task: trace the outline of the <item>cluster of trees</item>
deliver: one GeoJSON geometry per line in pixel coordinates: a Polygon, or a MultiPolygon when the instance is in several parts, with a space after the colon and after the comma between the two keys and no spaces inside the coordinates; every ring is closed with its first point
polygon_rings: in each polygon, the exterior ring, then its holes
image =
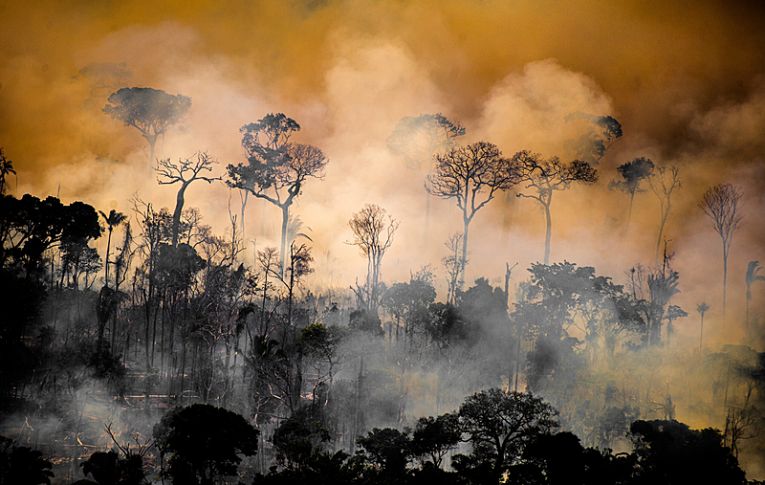
{"type": "MultiPolygon", "coordinates": [[[[678,421],[636,421],[631,423],[628,434],[634,446],[634,452],[614,454],[608,449],[584,448],[575,434],[559,430],[556,410],[534,394],[513,392],[493,388],[470,395],[455,413],[419,418],[412,429],[374,428],[358,439],[359,448],[354,455],[335,450],[320,406],[308,405],[280,424],[271,438],[277,453],[277,462],[267,474],[255,474],[252,485],[305,483],[336,484],[388,484],[392,483],[495,484],[499,483],[595,485],[600,484],[668,484],[702,483],[749,484],[730,449],[724,446],[721,435],[713,429],[693,430],[678,421]],[[452,470],[444,466],[448,456],[452,470]]],[[[225,483],[232,477],[243,478],[238,469],[243,459],[257,454],[259,431],[237,413],[203,403],[174,409],[165,414],[153,430],[154,442],[161,458],[160,477],[178,485],[225,483]]],[[[76,485],[142,485],[148,483],[143,464],[146,447],[131,449],[115,440],[112,451],[93,453],[82,465],[82,472],[87,478],[76,481],[76,485]]],[[[20,485],[50,483],[52,465],[37,452],[2,438],[0,454],[0,482],[20,485]]]]}
{"type": "MultiPolygon", "coordinates": [[[[292,140],[301,126],[280,112],[241,127],[244,159],[217,175],[215,157],[203,152],[179,159],[156,160],[157,183],[177,191],[172,210],[135,198],[131,212],[101,211],[85,203],[6,194],[13,164],[0,152],[0,300],[5,312],[0,334],[0,400],[19,443],[5,442],[0,483],[45,483],[52,469],[30,445],[57,459],[57,475],[72,482],[84,472],[95,483],[141,484],[157,469],[176,483],[221,483],[245,469],[255,483],[291,483],[307,479],[322,483],[496,483],[507,478],[513,483],[689,483],[680,477],[720,477],[719,483],[745,483],[735,458],[744,440],[758,427],[756,401],[764,396],[761,362],[738,360],[704,405],[725,415],[725,432],[693,431],[676,421],[672,393],[618,382],[607,371],[623,363],[670,347],[676,321],[689,315],[673,301],[681,282],[667,248],[658,256],[680,171],[641,157],[621,166],[611,186],[630,196],[630,211],[636,195],[648,184],[661,202],[656,265],[629,268],[625,285],[569,261],[551,263],[552,194],[598,180],[597,166],[611,144],[623,136],[620,122],[609,116],[586,117],[593,128],[570,163],[522,150],[507,158],[492,142],[458,143],[466,128],[440,114],[404,118],[388,140],[391,150],[413,164],[433,159],[425,195],[454,201],[461,214],[463,231],[450,238],[443,263],[449,291],[439,302],[432,267],[412,271],[408,281],[384,282],[383,257],[393,245],[401,222],[375,203],[365,205],[349,219],[350,241],[367,261],[367,273],[344,293],[330,287],[313,292],[303,283],[314,269],[313,242],[290,209],[309,183],[321,179],[328,161],[321,149],[292,140]],[[503,288],[493,287],[485,277],[468,282],[470,226],[478,212],[507,190],[539,204],[547,220],[543,260],[528,267],[528,278],[513,292],[508,264],[503,288]],[[241,214],[229,214],[230,232],[216,235],[186,199],[189,186],[222,183],[242,194],[241,214]],[[244,264],[245,208],[249,197],[268,202],[282,211],[279,247],[258,250],[255,265],[244,264]],[[126,424],[122,434],[91,427],[83,418],[89,399],[107,400],[111,414],[124,411],[126,424]],[[63,423],[58,439],[44,436],[31,423],[52,418],[63,423]],[[104,234],[107,239],[103,259],[91,244],[104,234]],[[154,439],[123,445],[134,431],[154,439]],[[610,453],[630,436],[631,453],[610,453]],[[434,416],[414,420],[424,407],[434,416]]],[[[191,99],[148,88],[124,88],[111,95],[104,112],[141,132],[154,161],[157,141],[189,111],[191,99]]],[[[739,217],[740,191],[731,185],[712,186],[700,201],[723,245],[723,303],[727,294],[727,258],[739,217]]],[[[753,260],[747,274],[747,310],[759,267],[753,260]]],[[[699,303],[700,347],[707,303],[699,303]]],[[[723,352],[728,370],[735,358],[723,352]]]]}

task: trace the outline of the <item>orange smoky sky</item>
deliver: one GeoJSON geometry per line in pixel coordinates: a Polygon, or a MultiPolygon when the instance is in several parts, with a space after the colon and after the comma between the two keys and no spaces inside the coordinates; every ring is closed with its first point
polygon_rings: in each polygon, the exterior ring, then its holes
{"type": "MultiPolygon", "coordinates": [[[[385,141],[403,116],[440,112],[465,124],[469,141],[484,139],[500,146],[507,155],[523,148],[567,159],[572,127],[565,120],[571,113],[610,114],[621,120],[625,133],[599,164],[600,182],[555,195],[552,258],[590,265],[622,282],[632,264],[652,264],[659,216],[658,202],[650,190],[637,195],[632,224],[625,230],[626,195],[607,189],[618,165],[641,155],[680,168],[682,184],[675,197],[666,235],[681,277],[681,302],[691,314],[697,303],[706,299],[716,312],[720,306],[721,242],[698,207],[699,197],[710,184],[734,183],[744,191],[743,223],[734,238],[730,282],[733,307],[743,305],[743,275],[748,261],[765,257],[762,195],[765,140],[765,10],[759,2],[734,2],[370,1],[315,1],[236,2],[54,1],[0,2],[0,142],[18,170],[15,193],[58,194],[65,200],[81,199],[99,208],[129,211],[134,196],[170,207],[174,189],[156,184],[144,140],[134,131],[102,113],[108,94],[123,86],[148,86],[192,97],[192,109],[180,124],[169,131],[157,150],[162,157],[180,158],[204,149],[220,162],[217,169],[222,175],[226,164],[243,160],[238,128],[271,112],[284,112],[302,124],[300,140],[322,147],[330,160],[324,180],[309,181],[295,209],[314,240],[317,265],[314,284],[346,287],[365,272],[365,261],[349,245],[348,217],[368,201],[383,206],[402,223],[383,267],[385,280],[401,280],[424,264],[432,264],[440,283],[444,278],[440,265],[448,235],[460,229],[459,213],[450,201],[428,200],[422,184],[429,166],[410,167],[391,153],[385,141]]],[[[543,215],[531,201],[502,196],[479,214],[472,229],[469,277],[486,276],[499,285],[507,262],[520,262],[512,281],[525,279],[523,267],[542,258],[543,215]]],[[[199,184],[190,189],[187,199],[217,231],[225,232],[229,211],[239,211],[239,195],[220,184],[199,184]]],[[[261,201],[248,202],[245,239],[260,248],[278,241],[278,211],[261,201]]],[[[742,333],[737,326],[712,326],[710,337],[732,342],[742,333]]]]}

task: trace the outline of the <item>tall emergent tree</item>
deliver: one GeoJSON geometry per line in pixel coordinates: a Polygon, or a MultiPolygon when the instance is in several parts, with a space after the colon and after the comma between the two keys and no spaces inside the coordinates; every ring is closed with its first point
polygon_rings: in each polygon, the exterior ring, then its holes
{"type": "Polygon", "coordinates": [[[205,181],[209,184],[216,180],[220,180],[220,177],[211,177],[204,174],[212,172],[213,161],[207,153],[203,152],[199,152],[191,158],[184,160],[179,160],[178,163],[171,162],[170,158],[158,161],[156,170],[158,177],[158,183],[161,185],[169,185],[180,184],[178,189],[172,223],[172,246],[177,247],[180,229],[181,217],[185,201],[185,193],[188,188],[194,181],[199,180],[205,181]]]}
{"type": "Polygon", "coordinates": [[[498,191],[507,190],[517,182],[517,170],[512,162],[504,157],[497,146],[488,142],[480,141],[469,145],[456,147],[443,154],[435,154],[435,165],[426,182],[426,189],[431,195],[444,199],[455,199],[457,206],[462,212],[463,227],[460,287],[464,283],[468,252],[469,226],[478,211],[488,204],[495,196],[498,191]]]}
{"type": "Polygon", "coordinates": [[[725,316],[727,299],[727,281],[729,250],[734,232],[742,218],[738,211],[738,202],[744,194],[731,184],[719,184],[708,189],[704,194],[700,203],[700,207],[711,220],[715,230],[721,238],[723,253],[723,316],[725,316]]]}
{"type": "Polygon", "coordinates": [[[640,184],[652,176],[654,168],[654,163],[648,158],[640,157],[618,166],[617,170],[622,179],[614,180],[609,184],[610,188],[624,192],[629,195],[629,205],[627,221],[627,226],[629,226],[634,200],[636,193],[641,192],[640,184]]]}
{"type": "Polygon", "coordinates": [[[300,125],[294,120],[282,113],[268,114],[256,122],[244,125],[239,131],[243,134],[242,143],[248,162],[228,166],[228,185],[233,188],[244,189],[256,197],[263,199],[280,208],[282,213],[280,256],[280,276],[284,276],[287,235],[290,208],[296,197],[300,195],[304,184],[308,178],[321,178],[328,160],[319,148],[309,145],[289,142],[291,135],[300,130],[300,125]]]}
{"type": "Polygon", "coordinates": [[[113,118],[122,121],[125,125],[135,127],[147,141],[150,149],[150,162],[154,162],[156,142],[158,138],[166,133],[167,129],[178,122],[191,106],[191,98],[179,94],[171,95],[161,90],[145,87],[134,87],[130,88],[122,88],[110,95],[107,104],[102,110],[113,118]]]}
{"type": "Polygon", "coordinates": [[[679,169],[675,166],[659,166],[653,176],[648,179],[651,188],[658,199],[660,204],[660,223],[656,242],[655,253],[655,260],[658,262],[661,244],[664,239],[664,232],[666,224],[671,208],[671,198],[674,190],[680,186],[679,169]]]}
{"type": "Polygon", "coordinates": [[[357,246],[367,258],[367,272],[365,288],[358,289],[357,294],[363,301],[367,310],[373,312],[377,309],[381,295],[379,290],[382,259],[386,251],[391,247],[394,235],[400,223],[387,213],[385,209],[374,204],[367,204],[362,210],[354,214],[348,222],[355,238],[350,244],[357,246]]]}
{"type": "Polygon", "coordinates": [[[596,182],[598,177],[596,169],[586,162],[575,160],[567,164],[560,161],[557,156],[546,160],[542,159],[541,155],[524,150],[515,154],[513,160],[518,171],[518,181],[525,184],[525,189],[531,189],[532,193],[519,192],[517,196],[535,200],[544,208],[546,225],[544,259],[544,264],[549,264],[551,241],[551,204],[554,191],[567,190],[574,182],[590,184],[596,182]]]}
{"type": "Polygon", "coordinates": [[[750,307],[752,296],[751,288],[754,282],[759,281],[765,281],[765,276],[758,274],[758,273],[761,268],[759,261],[750,261],[747,266],[746,279],[746,291],[745,298],[746,296],[745,323],[748,333],[750,330],[750,307]]]}
{"type": "Polygon", "coordinates": [[[104,278],[105,286],[109,287],[109,266],[110,262],[109,259],[111,240],[113,230],[127,219],[127,215],[111,209],[108,215],[102,211],[98,211],[107,225],[108,233],[107,246],[105,258],[105,274],[104,278]]]}

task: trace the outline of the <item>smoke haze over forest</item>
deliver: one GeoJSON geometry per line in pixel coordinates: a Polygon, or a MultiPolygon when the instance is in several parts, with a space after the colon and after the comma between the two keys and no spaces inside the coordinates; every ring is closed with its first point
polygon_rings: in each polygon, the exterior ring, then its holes
{"type": "MultiPolygon", "coordinates": [[[[748,303],[746,277],[749,262],[765,259],[765,7],[757,2],[582,2],[463,0],[409,2],[307,0],[238,2],[89,2],[73,1],[0,2],[0,144],[17,173],[7,178],[7,195],[58,196],[65,205],[80,200],[107,214],[111,209],[124,213],[136,235],[141,221],[134,209],[142,201],[173,211],[178,186],[159,184],[147,141],[134,129],[103,112],[109,96],[123,87],[150,87],[191,98],[191,108],[157,141],[155,158],[177,161],[205,151],[214,162],[210,175],[223,180],[190,185],[185,208],[196,208],[213,233],[228,237],[236,216],[242,249],[237,261],[255,269],[258,251],[279,247],[281,214],[272,204],[250,195],[242,210],[243,192],[227,185],[227,166],[247,163],[240,128],[271,113],[284,113],[301,125],[290,140],[319,147],[328,161],[322,178],[308,178],[289,213],[303,222],[298,230],[310,238],[313,271],[302,282],[300,295],[334,292],[334,302],[351,307],[369,269],[348,222],[365,204],[378,204],[400,224],[382,262],[380,278],[387,286],[408,281],[428,266],[438,301],[447,301],[450,289],[442,261],[449,254],[444,242],[463,229],[462,215],[453,201],[427,194],[426,181],[434,166],[433,154],[402,156],[393,137],[404,118],[439,113],[466,128],[458,144],[491,141],[509,158],[524,149],[566,163],[582,158],[582,146],[600,137],[599,117],[612,116],[623,130],[591,164],[599,175],[594,183],[576,183],[554,194],[550,263],[572,262],[628,288],[632,268],[660,269],[665,251],[681,280],[672,302],[688,314],[674,322],[673,347],[635,350],[608,369],[591,364],[620,383],[656,379],[655,386],[674,396],[677,419],[695,428],[726,427],[723,404],[712,414],[693,403],[709,394],[706,376],[725,373],[723,363],[689,375],[698,361],[699,303],[710,304],[704,325],[704,346],[710,353],[749,347],[752,352],[765,352],[765,283],[754,284],[748,303]],[[631,211],[629,194],[614,188],[619,166],[642,156],[680,173],[659,250],[660,202],[646,181],[635,193],[631,211]],[[700,204],[705,191],[719,184],[732,184],[743,194],[738,207],[741,222],[733,234],[728,264],[727,311],[723,318],[721,241],[700,204]]],[[[522,297],[532,264],[544,261],[545,215],[536,201],[516,195],[529,189],[522,183],[498,194],[472,221],[464,289],[483,276],[492,287],[504,289],[507,265],[514,266],[509,281],[509,313],[522,297]]],[[[452,409],[434,409],[428,394],[436,386],[425,373],[410,381],[408,416],[434,415],[452,409]]],[[[761,417],[759,434],[739,458],[749,478],[764,480],[765,418],[761,417]]],[[[452,408],[473,390],[467,383],[443,399],[452,408]]],[[[344,343],[353,355],[367,344],[356,336],[344,343]]],[[[340,370],[337,378],[350,380],[363,372],[352,366],[340,370]]],[[[485,354],[500,358],[506,350],[483,342],[485,354]]],[[[105,234],[91,243],[103,255],[108,244],[105,234]]],[[[488,335],[503,335],[499,324],[489,318],[488,335]]],[[[572,324],[568,334],[581,340],[587,331],[572,324]]],[[[367,366],[385,368],[384,358],[371,356],[367,366]]],[[[481,375],[481,365],[475,363],[463,376],[481,375]]],[[[121,241],[121,227],[110,242],[112,252],[121,241]]],[[[513,372],[502,373],[505,386],[511,385],[513,372]]],[[[451,361],[439,361],[434,367],[447,371],[451,361]]],[[[381,311],[382,328],[394,317],[381,311]]],[[[765,404],[765,386],[757,391],[765,404]]]]}

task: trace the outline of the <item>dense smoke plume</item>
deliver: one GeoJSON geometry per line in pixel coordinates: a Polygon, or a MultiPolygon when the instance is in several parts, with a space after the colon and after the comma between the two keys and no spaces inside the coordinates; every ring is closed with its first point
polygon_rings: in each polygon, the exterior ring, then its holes
{"type": "MultiPolygon", "coordinates": [[[[677,353],[643,372],[661,375],[661,385],[678,399],[677,417],[698,427],[723,427],[724,416],[707,414],[690,404],[709,391],[695,377],[683,383],[698,334],[696,306],[704,300],[712,306],[705,322],[705,346],[716,350],[730,344],[747,344],[762,352],[765,339],[763,287],[756,288],[751,309],[758,331],[747,340],[744,323],[745,273],[749,261],[764,260],[765,110],[765,12],[760,4],[709,2],[695,5],[635,2],[578,2],[574,4],[487,1],[371,2],[306,0],[282,2],[174,2],[152,7],[141,1],[91,4],[87,2],[0,2],[0,142],[18,172],[10,182],[11,194],[58,195],[64,202],[83,200],[104,211],[115,209],[130,214],[136,198],[173,209],[175,189],[158,185],[146,144],[137,132],[102,113],[107,96],[123,86],[148,86],[192,98],[191,110],[158,143],[156,156],[176,160],[204,150],[217,162],[214,175],[225,176],[225,165],[244,161],[239,128],[269,113],[284,112],[302,125],[295,140],[321,147],[329,160],[324,178],[308,182],[292,210],[313,242],[316,271],[306,279],[309,290],[335,288],[343,292],[366,272],[366,261],[352,245],[348,219],[366,203],[379,204],[401,223],[395,241],[383,260],[382,280],[401,281],[430,264],[441,300],[447,292],[442,262],[448,237],[462,228],[453,203],[428,197],[423,186],[433,160],[409,164],[390,149],[389,137],[403,117],[441,112],[466,127],[465,142],[491,141],[508,157],[523,149],[571,161],[582,141],[595,133],[591,118],[610,114],[620,121],[625,132],[596,164],[601,180],[558,193],[553,206],[552,261],[591,266],[623,285],[634,265],[654,266],[660,204],[648,185],[636,194],[630,225],[625,227],[628,200],[624,193],[608,189],[619,165],[642,156],[679,169],[681,185],[675,194],[665,232],[666,248],[681,279],[676,303],[690,314],[676,323],[677,353]],[[722,320],[720,242],[698,202],[709,185],[732,183],[742,190],[742,223],[734,235],[729,266],[728,315],[722,320]]],[[[511,297],[528,275],[525,269],[543,258],[544,214],[534,203],[505,193],[478,215],[472,228],[467,285],[480,275],[502,288],[507,264],[518,263],[510,281],[511,297]]],[[[241,214],[242,193],[218,183],[191,186],[186,207],[196,207],[215,232],[226,233],[231,216],[241,214]]],[[[243,262],[253,266],[255,251],[279,244],[279,212],[268,204],[250,196],[245,210],[243,262]]],[[[420,415],[445,411],[415,396],[434,392],[433,374],[413,374],[407,383],[411,414],[420,415]]],[[[482,368],[465,363],[463,388],[450,390],[438,406],[457,406],[482,368]]],[[[765,466],[751,455],[742,457],[751,477],[765,478],[765,466]]],[[[486,348],[488,355],[501,356],[506,349],[486,348]]],[[[621,368],[613,371],[614,380],[626,379],[621,368]]],[[[103,237],[95,243],[103,254],[106,242],[103,237]]]]}

